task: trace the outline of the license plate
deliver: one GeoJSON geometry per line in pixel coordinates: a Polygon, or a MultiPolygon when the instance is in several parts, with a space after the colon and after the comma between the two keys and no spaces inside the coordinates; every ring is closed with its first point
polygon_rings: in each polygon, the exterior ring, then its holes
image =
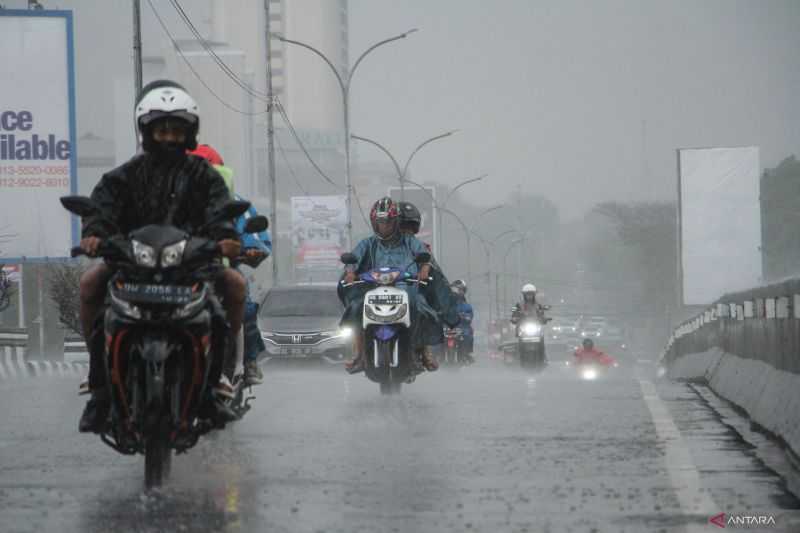
{"type": "Polygon", "coordinates": [[[191,286],[166,285],[125,283],[118,290],[123,296],[125,300],[134,302],[145,303],[168,304],[178,305],[185,304],[191,301],[193,292],[191,286]]]}
{"type": "Polygon", "coordinates": [[[374,305],[397,305],[402,304],[404,299],[402,295],[382,295],[378,296],[370,296],[368,303],[374,305]]]}
{"type": "Polygon", "coordinates": [[[309,355],[313,352],[311,348],[287,347],[281,347],[281,355],[300,356],[304,356],[309,355]]]}

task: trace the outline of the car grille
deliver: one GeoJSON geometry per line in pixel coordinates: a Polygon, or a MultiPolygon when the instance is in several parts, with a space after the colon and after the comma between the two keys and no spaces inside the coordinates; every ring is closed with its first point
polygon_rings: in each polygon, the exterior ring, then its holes
{"type": "Polygon", "coordinates": [[[267,337],[274,343],[282,345],[311,345],[316,344],[330,336],[319,333],[307,333],[299,334],[277,333],[267,337]]]}

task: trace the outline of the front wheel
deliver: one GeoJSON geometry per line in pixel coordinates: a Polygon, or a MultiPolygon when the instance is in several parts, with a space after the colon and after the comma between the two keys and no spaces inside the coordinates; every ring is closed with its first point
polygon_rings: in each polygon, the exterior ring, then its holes
{"type": "Polygon", "coordinates": [[[165,434],[159,434],[152,435],[148,440],[145,447],[145,489],[159,488],[170,475],[172,454],[165,434]]]}

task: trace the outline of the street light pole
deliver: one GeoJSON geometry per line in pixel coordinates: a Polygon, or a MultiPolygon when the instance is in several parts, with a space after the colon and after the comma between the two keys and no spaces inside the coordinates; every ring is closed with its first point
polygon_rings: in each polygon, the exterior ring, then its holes
{"type": "Polygon", "coordinates": [[[334,74],[341,89],[343,106],[343,123],[345,138],[345,154],[346,208],[348,249],[352,247],[352,192],[350,138],[350,90],[353,77],[358,67],[367,55],[379,47],[397,40],[405,38],[418,30],[412,29],[404,33],[378,42],[365,50],[357,59],[345,77],[328,57],[318,49],[308,44],[276,35],[280,41],[302,47],[314,53],[324,61],[334,74]]]}
{"type": "Polygon", "coordinates": [[[371,144],[378,148],[388,156],[394,165],[397,172],[401,190],[401,201],[404,201],[405,197],[404,194],[407,171],[411,162],[417,153],[425,146],[433,142],[451,136],[459,130],[452,130],[427,139],[418,145],[411,153],[407,159],[402,169],[397,160],[385,146],[372,139],[353,134],[352,138],[371,144]]]}
{"type": "Polygon", "coordinates": [[[444,261],[444,244],[442,236],[443,236],[443,222],[439,206],[445,209],[453,194],[466,185],[477,182],[489,176],[487,174],[483,174],[478,177],[467,179],[459,183],[453,188],[452,188],[443,201],[437,207],[437,216],[438,222],[437,227],[438,231],[437,240],[439,244],[439,255],[441,260],[444,261]]]}

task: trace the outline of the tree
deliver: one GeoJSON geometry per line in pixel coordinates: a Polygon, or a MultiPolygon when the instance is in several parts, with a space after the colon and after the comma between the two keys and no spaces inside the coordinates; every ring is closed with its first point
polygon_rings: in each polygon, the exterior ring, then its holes
{"type": "Polygon", "coordinates": [[[47,276],[50,297],[57,306],[62,324],[69,330],[82,337],[83,333],[79,316],[80,302],[79,288],[80,278],[85,270],[85,266],[68,264],[54,264],[48,269],[47,276]]]}

